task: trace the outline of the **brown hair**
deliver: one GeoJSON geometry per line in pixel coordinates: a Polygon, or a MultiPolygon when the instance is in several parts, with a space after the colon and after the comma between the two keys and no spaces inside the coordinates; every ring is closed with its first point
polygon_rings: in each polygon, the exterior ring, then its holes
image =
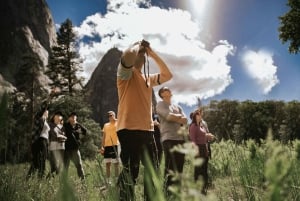
{"type": "Polygon", "coordinates": [[[196,115],[200,115],[200,111],[198,110],[197,110],[193,112],[192,119],[192,123],[195,123],[197,126],[198,124],[196,120],[196,115]]]}
{"type": "Polygon", "coordinates": [[[158,94],[160,97],[161,98],[162,98],[161,94],[165,91],[167,91],[171,92],[171,90],[167,87],[163,87],[159,89],[158,94]]]}

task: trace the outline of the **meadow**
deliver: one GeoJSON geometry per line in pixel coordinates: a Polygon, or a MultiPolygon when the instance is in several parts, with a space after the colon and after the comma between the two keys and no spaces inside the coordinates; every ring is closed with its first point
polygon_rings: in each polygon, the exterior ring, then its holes
{"type": "MultiPolygon", "coordinates": [[[[210,185],[206,197],[200,193],[201,185],[200,181],[196,183],[193,180],[193,167],[201,162],[194,160],[194,154],[189,143],[179,149],[186,153],[186,160],[184,172],[180,177],[182,186],[171,188],[175,195],[172,201],[199,201],[203,200],[236,201],[242,200],[281,201],[285,200],[289,201],[300,200],[300,141],[294,141],[287,145],[269,139],[262,141],[259,145],[250,140],[241,144],[236,144],[231,141],[223,141],[212,143],[212,157],[209,163],[209,167],[210,185]]],[[[83,183],[77,176],[75,168],[72,163],[68,175],[64,173],[53,178],[47,179],[39,179],[35,177],[26,180],[26,174],[30,164],[4,165],[0,165],[0,200],[11,201],[99,201],[111,201],[118,200],[118,190],[115,184],[110,185],[106,185],[105,178],[105,172],[102,155],[98,155],[95,160],[84,161],[84,166],[86,175],[86,179],[83,183]]],[[[151,200],[162,201],[166,200],[161,191],[164,178],[153,173],[154,183],[158,189],[151,200]]],[[[135,189],[137,201],[143,201],[143,167],[141,166],[138,182],[135,189]]],[[[161,172],[163,172],[163,164],[161,164],[161,172]]]]}

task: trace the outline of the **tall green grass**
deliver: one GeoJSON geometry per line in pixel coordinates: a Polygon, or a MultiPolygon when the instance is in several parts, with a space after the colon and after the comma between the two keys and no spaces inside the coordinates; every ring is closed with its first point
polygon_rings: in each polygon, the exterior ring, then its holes
{"type": "MultiPolygon", "coordinates": [[[[183,175],[175,175],[181,179],[181,185],[172,187],[173,194],[172,201],[185,201],[216,200],[225,201],[232,200],[236,201],[241,200],[259,201],[300,200],[300,141],[295,141],[288,145],[284,145],[269,138],[258,145],[252,141],[248,141],[241,145],[236,144],[232,141],[220,142],[212,144],[212,158],[209,162],[209,168],[210,186],[206,197],[200,193],[202,184],[201,180],[195,183],[193,177],[194,166],[199,164],[202,160],[194,160],[195,153],[191,145],[188,143],[178,149],[186,153],[186,160],[183,175]]],[[[58,176],[48,179],[40,179],[36,176],[26,180],[26,174],[30,164],[10,165],[0,166],[0,201],[87,201],[111,201],[118,200],[118,189],[115,183],[108,185],[105,180],[105,167],[103,163],[103,157],[99,155],[94,161],[84,161],[84,168],[86,175],[86,180],[83,182],[78,178],[75,167],[71,164],[68,176],[65,172],[58,176]]],[[[163,184],[163,163],[159,171],[151,169],[148,180],[154,183],[156,190],[153,194],[152,200],[159,201],[166,201],[169,199],[164,198],[162,190],[163,184]]],[[[140,173],[135,190],[136,197],[137,201],[143,201],[143,166],[141,166],[140,173]]]]}

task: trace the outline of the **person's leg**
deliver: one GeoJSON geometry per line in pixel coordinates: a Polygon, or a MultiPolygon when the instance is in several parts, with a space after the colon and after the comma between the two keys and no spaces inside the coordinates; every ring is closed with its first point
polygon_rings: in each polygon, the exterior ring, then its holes
{"type": "Polygon", "coordinates": [[[204,157],[203,160],[204,160],[202,165],[201,166],[201,174],[203,177],[203,183],[204,181],[203,185],[202,190],[201,192],[204,194],[208,193],[207,192],[208,184],[208,157],[204,157]]]}
{"type": "Polygon", "coordinates": [[[119,176],[119,155],[118,146],[113,146],[114,150],[114,153],[112,157],[112,163],[114,163],[115,175],[116,178],[118,174],[119,176]]]}
{"type": "Polygon", "coordinates": [[[151,195],[155,194],[155,188],[154,184],[153,179],[156,175],[158,168],[159,164],[158,161],[157,148],[155,144],[154,132],[148,132],[142,131],[144,132],[140,134],[140,136],[144,136],[143,139],[144,148],[143,153],[142,162],[144,166],[144,194],[145,200],[150,200],[151,196],[151,195]]]}
{"type": "Polygon", "coordinates": [[[123,166],[123,167],[118,179],[118,183],[120,190],[120,201],[134,200],[135,199],[134,190],[134,185],[136,181],[139,171],[140,156],[141,150],[141,142],[138,135],[136,135],[134,131],[124,130],[120,130],[122,131],[118,131],[118,137],[120,142],[121,148],[121,152],[120,156],[123,166]]]}
{"type": "Polygon", "coordinates": [[[68,173],[68,169],[69,169],[70,162],[72,155],[71,154],[71,150],[65,150],[64,155],[64,167],[67,173],[68,173]]]}
{"type": "Polygon", "coordinates": [[[51,150],[53,158],[51,159],[53,159],[52,164],[53,165],[51,171],[51,173],[56,172],[56,174],[59,174],[61,171],[64,165],[63,162],[64,164],[64,150],[53,150],[52,152],[51,150]]]}
{"type": "Polygon", "coordinates": [[[163,150],[162,148],[162,144],[160,140],[160,132],[158,131],[157,130],[154,134],[155,142],[155,146],[157,153],[156,152],[157,158],[158,167],[159,167],[161,163],[163,150]]]}
{"type": "Polygon", "coordinates": [[[118,146],[113,146],[113,152],[111,156],[111,163],[115,164],[114,165],[114,175],[116,178],[118,174],[119,176],[119,158],[118,160],[119,155],[118,150],[118,146]]]}
{"type": "Polygon", "coordinates": [[[50,170],[50,175],[51,177],[53,173],[56,172],[56,168],[57,170],[56,165],[55,152],[56,151],[52,150],[49,152],[49,156],[50,170]]]}
{"type": "Polygon", "coordinates": [[[64,168],[64,154],[65,150],[61,149],[62,150],[57,150],[58,154],[58,166],[57,164],[58,168],[58,173],[60,173],[64,168]]]}
{"type": "Polygon", "coordinates": [[[41,178],[45,175],[46,163],[48,148],[47,150],[48,142],[47,144],[47,139],[43,138],[40,138],[40,162],[39,173],[39,177],[41,178]]]}
{"type": "Polygon", "coordinates": [[[172,141],[168,140],[167,140],[163,142],[163,148],[165,156],[165,161],[164,176],[165,180],[164,185],[164,191],[167,196],[168,194],[168,188],[172,183],[172,176],[170,175],[170,171],[174,171],[175,169],[175,167],[173,166],[171,153],[170,150],[173,146],[172,141]]]}
{"type": "Polygon", "coordinates": [[[115,158],[115,154],[114,147],[112,146],[106,146],[105,148],[104,155],[104,159],[105,157],[104,161],[106,165],[106,180],[110,185],[111,181],[111,164],[113,161],[114,156],[115,158]]]}
{"type": "Polygon", "coordinates": [[[71,150],[71,159],[73,162],[77,170],[77,174],[83,181],[85,178],[83,167],[80,151],[78,150],[71,150]]]}
{"type": "Polygon", "coordinates": [[[167,140],[163,142],[163,148],[165,156],[165,168],[164,172],[165,178],[164,191],[167,196],[171,193],[169,191],[168,189],[170,185],[177,184],[180,182],[178,181],[174,181],[174,179],[172,175],[171,174],[177,173],[181,173],[183,172],[184,158],[184,154],[177,152],[172,152],[170,151],[173,147],[184,143],[183,141],[179,141],[167,140]]]}
{"type": "MultiPolygon", "coordinates": [[[[200,175],[201,175],[201,167],[202,166],[198,165],[194,167],[194,181],[197,181],[198,180],[200,175]]],[[[199,157],[194,158],[197,159],[199,159],[199,157]]]]}

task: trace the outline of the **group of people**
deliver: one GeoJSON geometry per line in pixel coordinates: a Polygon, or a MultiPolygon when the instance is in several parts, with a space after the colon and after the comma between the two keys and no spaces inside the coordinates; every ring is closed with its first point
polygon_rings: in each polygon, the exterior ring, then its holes
{"type": "MultiPolygon", "coordinates": [[[[118,119],[114,111],[109,111],[107,115],[109,120],[103,127],[103,137],[100,151],[104,156],[104,161],[106,165],[106,174],[108,183],[111,183],[111,164],[114,164],[116,178],[119,191],[119,201],[126,201],[135,200],[134,188],[139,174],[140,163],[144,164],[144,200],[150,200],[156,191],[153,180],[153,172],[158,174],[163,152],[164,154],[164,192],[167,197],[172,196],[169,186],[180,184],[180,180],[176,180],[174,173],[182,174],[186,155],[179,151],[174,151],[174,147],[184,144],[187,140],[185,136],[179,133],[180,128],[188,126],[188,120],[183,110],[179,105],[172,103],[172,91],[167,87],[161,87],[158,92],[158,96],[162,99],[155,106],[152,102],[153,87],[160,85],[170,80],[173,76],[169,68],[161,58],[150,46],[149,42],[144,40],[135,43],[123,52],[117,71],[118,107],[118,119]],[[152,58],[159,69],[159,73],[149,73],[149,62],[148,57],[152,58]],[[122,169],[119,173],[119,157],[118,148],[119,144],[121,149],[120,158],[122,165],[122,169]]],[[[48,104],[42,106],[35,119],[35,137],[32,145],[33,161],[27,176],[32,175],[34,171],[38,169],[40,178],[44,176],[47,154],[49,148],[51,173],[59,173],[62,166],[68,167],[71,159],[74,163],[79,177],[84,180],[84,173],[79,149],[80,141],[80,134],[86,135],[86,129],[78,123],[76,113],[70,113],[67,124],[63,124],[63,115],[59,112],[55,112],[48,125],[48,104]]],[[[214,138],[202,118],[203,112],[200,108],[190,115],[192,121],[189,127],[189,138],[197,149],[199,157],[204,159],[202,165],[195,167],[194,178],[196,182],[202,175],[204,184],[201,190],[205,195],[208,184],[208,177],[207,170],[209,155],[209,146],[208,142],[214,138]]]]}
{"type": "Polygon", "coordinates": [[[42,104],[39,110],[36,114],[34,118],[34,125],[32,142],[31,146],[32,158],[32,162],[29,170],[27,174],[27,178],[30,178],[37,170],[39,178],[45,177],[46,169],[46,161],[49,157],[50,171],[47,177],[51,177],[55,174],[59,174],[64,168],[67,171],[69,167],[70,161],[73,161],[76,168],[78,176],[83,180],[85,179],[81,156],[79,149],[81,135],[86,135],[87,131],[86,128],[77,122],[77,114],[73,112],[69,114],[68,119],[66,123],[64,123],[63,116],[62,112],[56,111],[48,122],[49,109],[49,105],[46,100],[42,104]]]}
{"type": "MultiPolygon", "coordinates": [[[[134,186],[135,186],[139,172],[140,161],[144,166],[144,200],[150,200],[150,196],[155,192],[152,179],[151,168],[158,170],[161,157],[157,148],[162,145],[165,160],[164,179],[164,192],[167,197],[173,195],[168,188],[172,185],[176,185],[181,182],[176,180],[173,173],[182,173],[185,159],[185,155],[179,151],[173,151],[173,148],[186,142],[185,136],[178,133],[181,127],[187,126],[188,120],[182,108],[171,101],[172,93],[168,87],[163,87],[159,89],[158,94],[162,100],[158,102],[155,108],[159,120],[159,130],[160,136],[158,141],[154,124],[158,125],[157,119],[153,119],[153,111],[152,95],[153,87],[160,85],[168,81],[172,78],[172,74],[169,68],[156,52],[151,48],[149,42],[144,40],[135,43],[123,52],[120,61],[117,72],[117,83],[119,103],[118,104],[118,115],[117,134],[121,148],[120,156],[123,167],[118,179],[119,193],[119,200],[124,201],[135,200],[134,186]],[[148,57],[153,59],[159,69],[158,73],[149,74],[149,64],[148,57]],[[141,71],[144,66],[144,72],[141,71]]],[[[194,178],[197,180],[201,174],[204,179],[204,184],[201,191],[205,194],[208,185],[207,168],[208,157],[209,153],[208,148],[208,141],[215,137],[204,128],[200,111],[194,111],[191,117],[192,122],[189,128],[190,138],[198,150],[198,157],[204,158],[204,163],[200,166],[195,168],[194,178]]]]}

